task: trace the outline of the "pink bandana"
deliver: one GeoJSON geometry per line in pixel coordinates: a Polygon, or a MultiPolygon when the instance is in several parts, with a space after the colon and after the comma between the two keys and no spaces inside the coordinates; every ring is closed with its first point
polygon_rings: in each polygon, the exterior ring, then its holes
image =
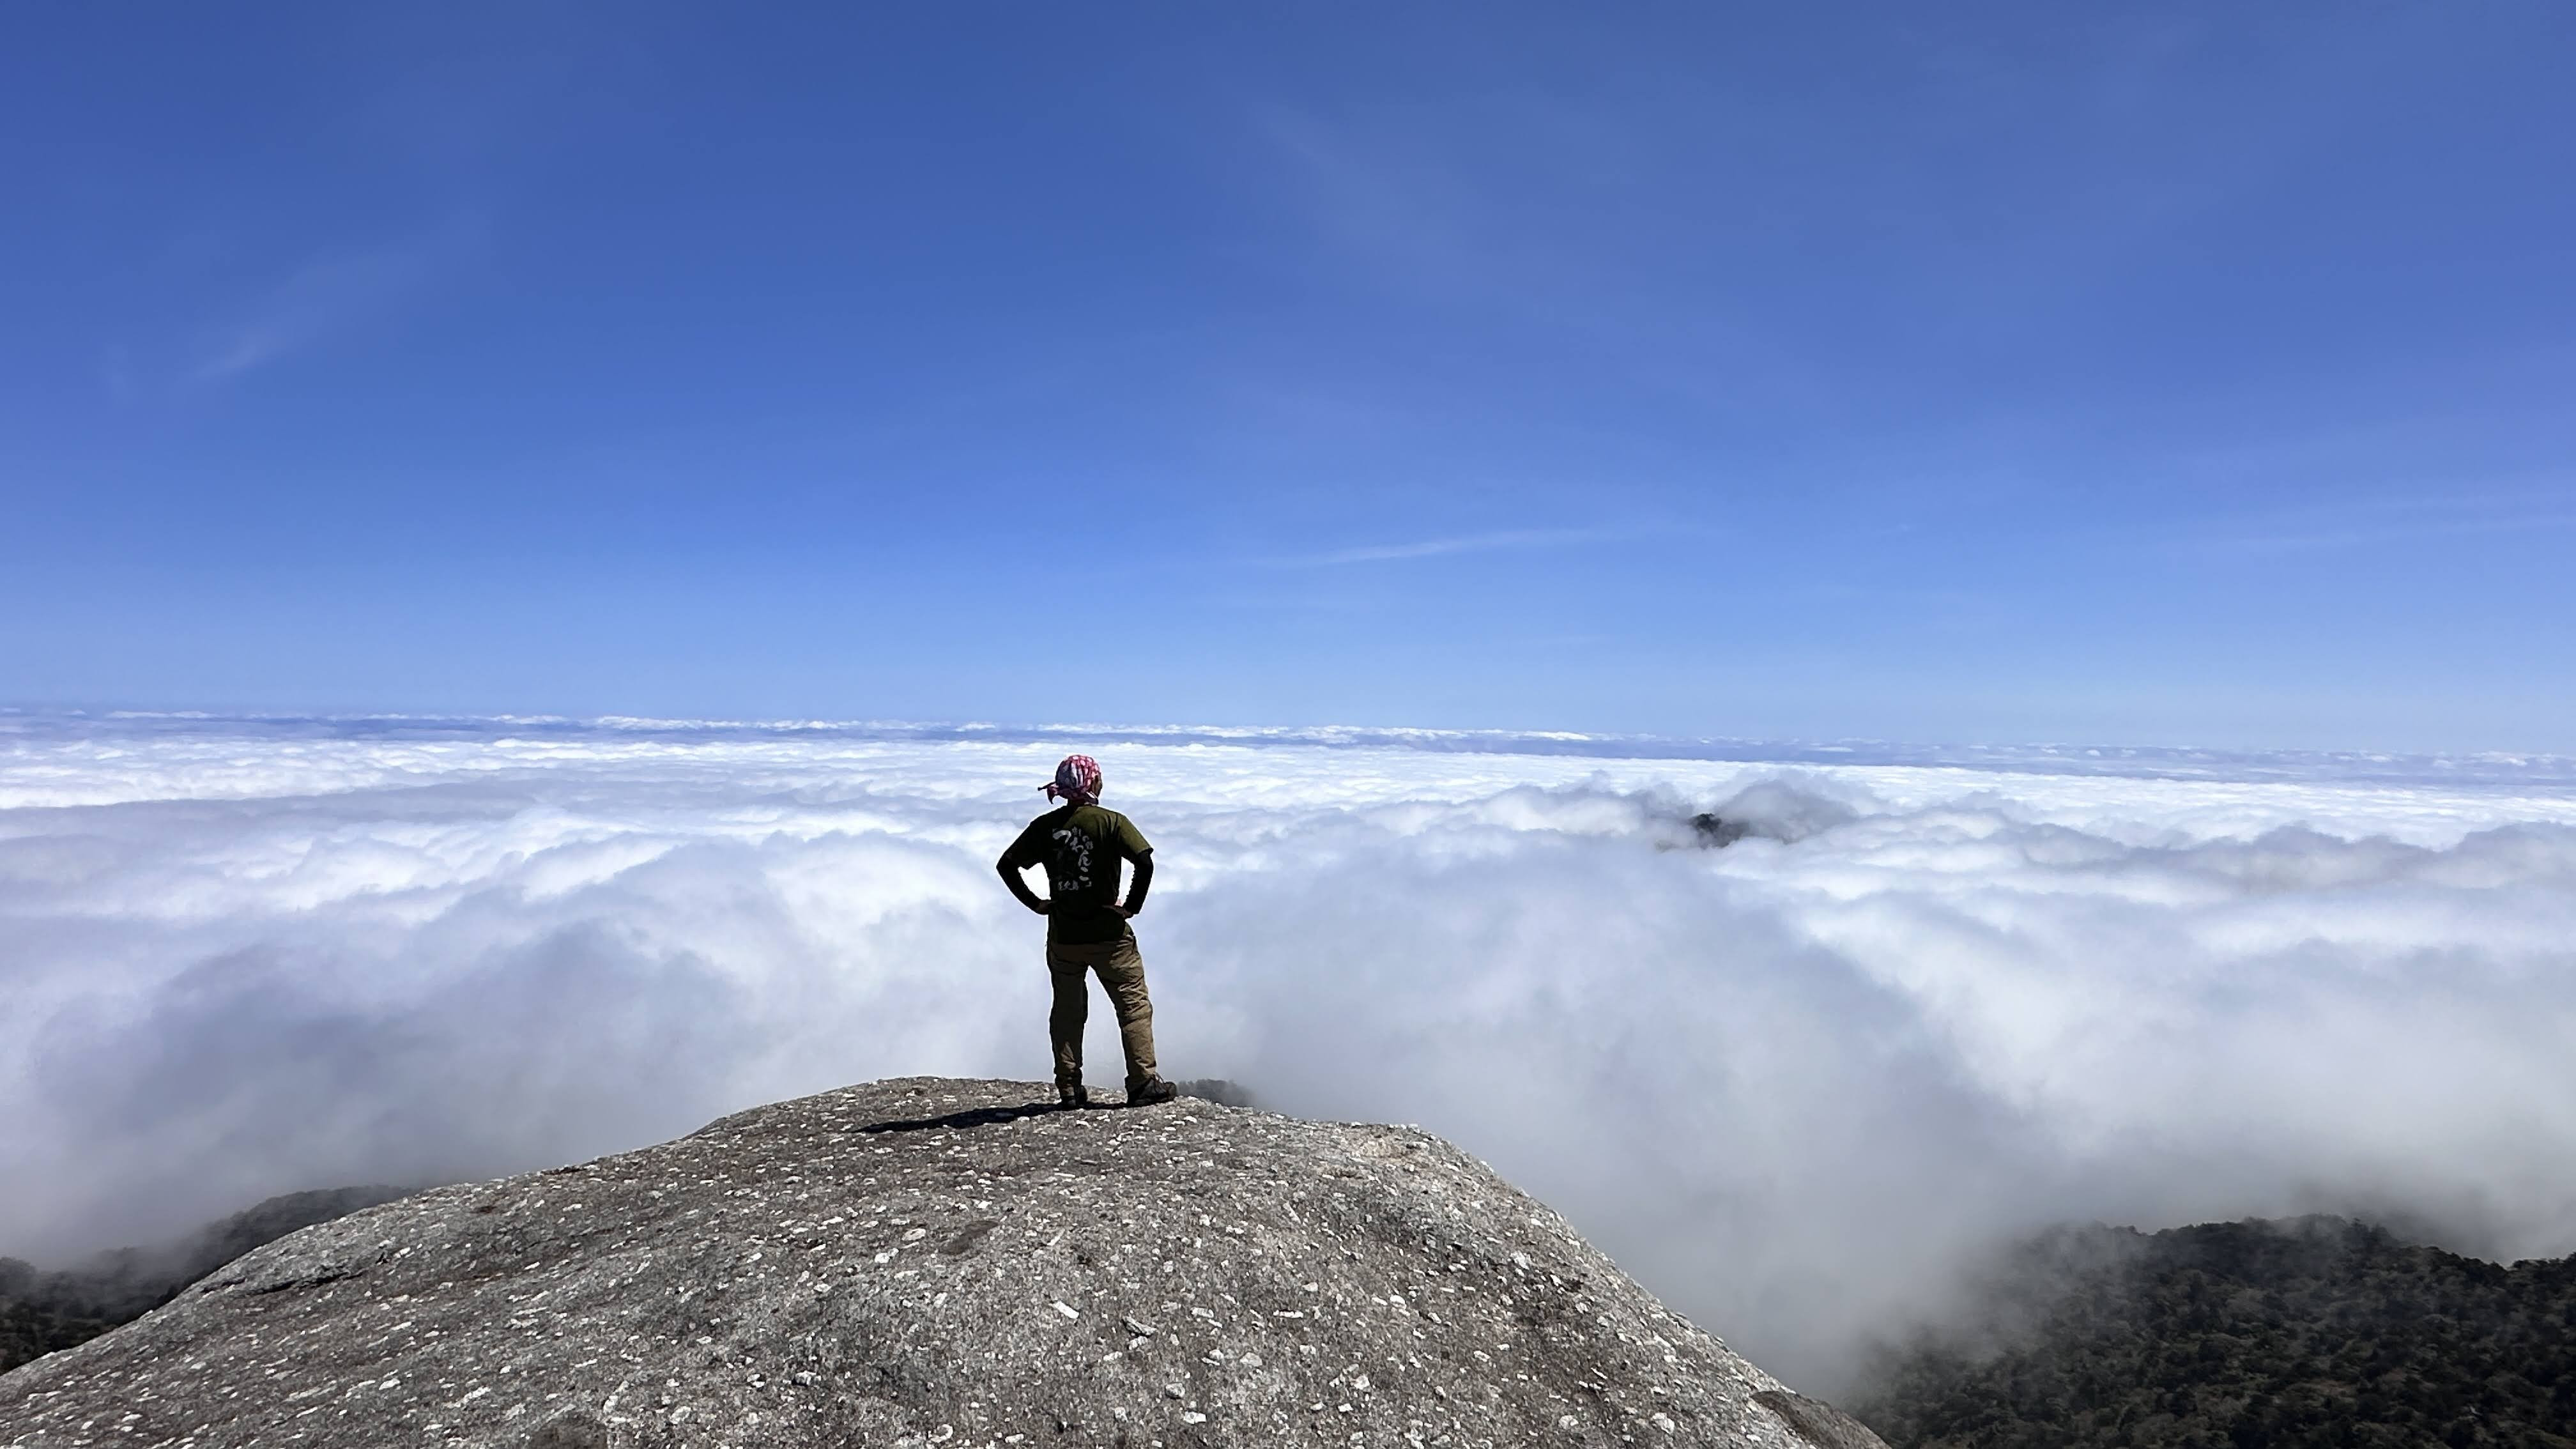
{"type": "Polygon", "coordinates": [[[1065,758],[1057,767],[1054,782],[1041,788],[1050,798],[1068,799],[1077,804],[1097,804],[1102,784],[1102,774],[1096,761],[1087,755],[1075,754],[1065,758]]]}

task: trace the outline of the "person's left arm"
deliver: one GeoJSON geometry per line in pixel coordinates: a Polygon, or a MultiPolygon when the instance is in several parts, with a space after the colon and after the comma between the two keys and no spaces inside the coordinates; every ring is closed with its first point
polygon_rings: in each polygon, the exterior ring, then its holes
{"type": "Polygon", "coordinates": [[[1011,893],[1025,908],[1039,915],[1051,914],[1051,901],[1036,895],[1028,885],[1023,872],[1039,863],[1034,841],[1037,828],[1033,823],[996,862],[997,871],[1011,893]]]}
{"type": "Polygon", "coordinates": [[[1007,857],[997,862],[997,870],[1010,892],[1025,908],[1039,915],[1051,914],[1051,901],[1036,895],[1030,888],[1022,871],[1025,867],[1015,867],[1007,857]]]}

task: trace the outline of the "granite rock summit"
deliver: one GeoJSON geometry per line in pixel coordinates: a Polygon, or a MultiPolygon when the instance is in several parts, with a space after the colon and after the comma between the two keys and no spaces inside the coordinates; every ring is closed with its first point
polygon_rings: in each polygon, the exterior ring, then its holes
{"type": "Polygon", "coordinates": [[[379,1445],[562,1449],[638,1446],[1453,1445],[1885,1447],[1856,1422],[1783,1386],[1648,1295],[1550,1212],[1447,1143],[1413,1129],[1306,1121],[1198,1100],[1136,1110],[1059,1111],[1039,1084],[915,1078],[865,1085],[747,1111],[657,1147],[503,1181],[436,1189],[301,1231],[231,1261],[140,1321],[0,1376],[0,1445],[21,1446],[379,1445]]]}

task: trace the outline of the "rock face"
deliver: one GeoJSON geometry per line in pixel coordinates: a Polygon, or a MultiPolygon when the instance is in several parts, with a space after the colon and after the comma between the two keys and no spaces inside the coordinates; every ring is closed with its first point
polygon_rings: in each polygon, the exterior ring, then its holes
{"type": "Polygon", "coordinates": [[[1885,1449],[1853,1420],[1794,1394],[1647,1295],[1550,1212],[1444,1142],[1412,1129],[1308,1122],[1195,1100],[1136,1110],[1057,1111],[1037,1084],[907,1078],[739,1113],[666,1145],[526,1177],[430,1191],[294,1234],[228,1264],[144,1319],[0,1377],[0,1445],[462,1445],[602,1449],[612,1446],[1249,1445],[1707,1445],[1885,1449]]]}

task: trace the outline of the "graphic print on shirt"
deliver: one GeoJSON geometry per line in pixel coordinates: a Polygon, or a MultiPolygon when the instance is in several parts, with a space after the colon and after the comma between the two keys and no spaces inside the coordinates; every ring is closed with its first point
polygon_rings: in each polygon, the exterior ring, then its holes
{"type": "Polygon", "coordinates": [[[1057,892],[1088,890],[1092,883],[1092,874],[1094,841],[1087,833],[1067,826],[1054,831],[1051,836],[1057,847],[1053,864],[1058,877],[1052,885],[1057,892]]]}

